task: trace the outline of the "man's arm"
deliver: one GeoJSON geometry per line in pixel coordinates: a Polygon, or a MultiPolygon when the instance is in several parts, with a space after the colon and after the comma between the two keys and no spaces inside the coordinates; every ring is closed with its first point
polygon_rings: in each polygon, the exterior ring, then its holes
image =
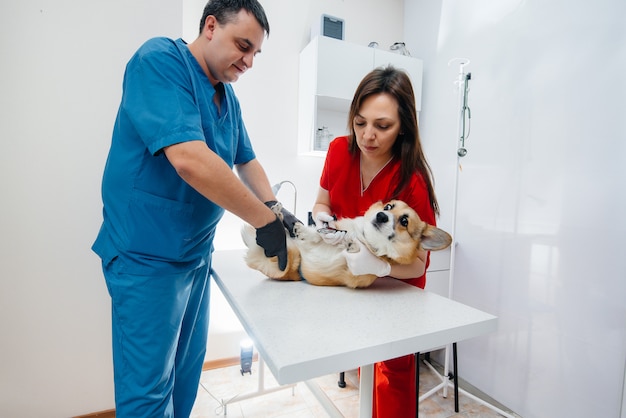
{"type": "Polygon", "coordinates": [[[238,175],[244,184],[263,202],[271,201],[277,199],[272,191],[270,183],[264,170],[258,160],[254,159],[246,163],[237,165],[236,167],[238,175]]]}
{"type": "Polygon", "coordinates": [[[275,220],[276,216],[263,202],[274,198],[266,176],[258,162],[248,168],[244,169],[243,182],[220,157],[207,147],[205,142],[198,140],[173,145],[164,149],[165,154],[169,161],[183,180],[208,199],[247,222],[255,228],[259,228],[275,220]],[[255,174],[259,178],[254,178],[255,174]]]}
{"type": "MultiPolygon", "coordinates": [[[[243,164],[237,165],[237,172],[242,180],[253,192],[258,198],[264,202],[266,206],[271,207],[278,202],[273,192],[266,174],[260,163],[255,159],[243,164]]],[[[295,236],[294,228],[296,224],[303,223],[292,213],[283,207],[281,209],[283,226],[288,230],[291,237],[295,236]]]]}

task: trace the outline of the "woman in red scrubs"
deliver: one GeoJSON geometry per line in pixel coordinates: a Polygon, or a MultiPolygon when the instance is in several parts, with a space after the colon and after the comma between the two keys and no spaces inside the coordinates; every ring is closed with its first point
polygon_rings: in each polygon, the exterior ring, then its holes
{"type": "MultiPolygon", "coordinates": [[[[435,218],[439,211],[433,187],[432,173],[422,150],[418,129],[414,94],[410,79],[405,72],[390,66],[373,70],[362,80],[355,93],[349,113],[350,135],[336,138],[330,143],[320,181],[320,187],[313,211],[314,219],[320,228],[323,224],[333,227],[334,219],[362,216],[374,202],[398,199],[405,202],[415,210],[423,221],[435,225],[435,218]]],[[[416,401],[415,386],[415,359],[413,354],[375,364],[373,416],[378,418],[415,416],[416,401]]],[[[346,254],[349,267],[354,274],[375,274],[380,277],[389,276],[400,279],[420,288],[425,287],[425,272],[429,263],[429,253],[423,250],[415,262],[409,265],[392,265],[377,258],[363,246],[364,251],[346,254]]],[[[342,232],[330,232],[323,237],[326,242],[337,243],[343,238],[342,232]]]]}

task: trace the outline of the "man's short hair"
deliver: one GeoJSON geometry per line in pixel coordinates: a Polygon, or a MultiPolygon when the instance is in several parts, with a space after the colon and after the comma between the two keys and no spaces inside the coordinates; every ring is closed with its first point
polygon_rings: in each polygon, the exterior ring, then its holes
{"type": "Polygon", "coordinates": [[[270,31],[269,24],[264,10],[260,3],[256,0],[209,0],[206,5],[200,22],[199,33],[201,34],[204,28],[208,16],[211,15],[215,16],[216,20],[222,25],[233,22],[240,10],[244,9],[255,17],[268,36],[270,31]]]}

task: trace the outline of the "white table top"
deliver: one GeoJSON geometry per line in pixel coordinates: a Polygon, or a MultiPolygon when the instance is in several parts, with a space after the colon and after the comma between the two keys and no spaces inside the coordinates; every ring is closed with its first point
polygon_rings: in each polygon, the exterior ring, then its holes
{"type": "Polygon", "coordinates": [[[496,330],[497,317],[391,278],[380,278],[367,289],[351,289],[343,287],[317,287],[304,282],[277,281],[266,278],[263,274],[248,268],[243,259],[244,250],[216,251],[213,256],[213,277],[280,385],[294,383],[333,373],[347,370],[412,353],[424,351],[491,332],[496,330]]]}

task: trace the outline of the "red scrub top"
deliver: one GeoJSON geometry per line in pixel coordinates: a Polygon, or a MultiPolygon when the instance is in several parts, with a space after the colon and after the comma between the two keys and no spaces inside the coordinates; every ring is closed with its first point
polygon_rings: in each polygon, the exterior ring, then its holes
{"type": "MultiPolygon", "coordinates": [[[[330,200],[330,206],[337,218],[352,218],[363,215],[372,204],[379,201],[389,201],[398,181],[400,173],[400,160],[394,157],[375,177],[366,190],[361,191],[360,161],[360,154],[350,155],[349,150],[348,136],[341,136],[336,138],[330,143],[320,181],[320,186],[329,192],[330,200]]],[[[403,201],[415,210],[422,220],[432,225],[436,225],[435,215],[430,203],[429,193],[423,177],[416,173],[411,178],[409,183],[397,198],[403,201]]],[[[425,288],[425,274],[418,278],[402,280],[417,287],[425,288]]],[[[426,269],[429,264],[429,255],[426,262],[426,269]]]]}

